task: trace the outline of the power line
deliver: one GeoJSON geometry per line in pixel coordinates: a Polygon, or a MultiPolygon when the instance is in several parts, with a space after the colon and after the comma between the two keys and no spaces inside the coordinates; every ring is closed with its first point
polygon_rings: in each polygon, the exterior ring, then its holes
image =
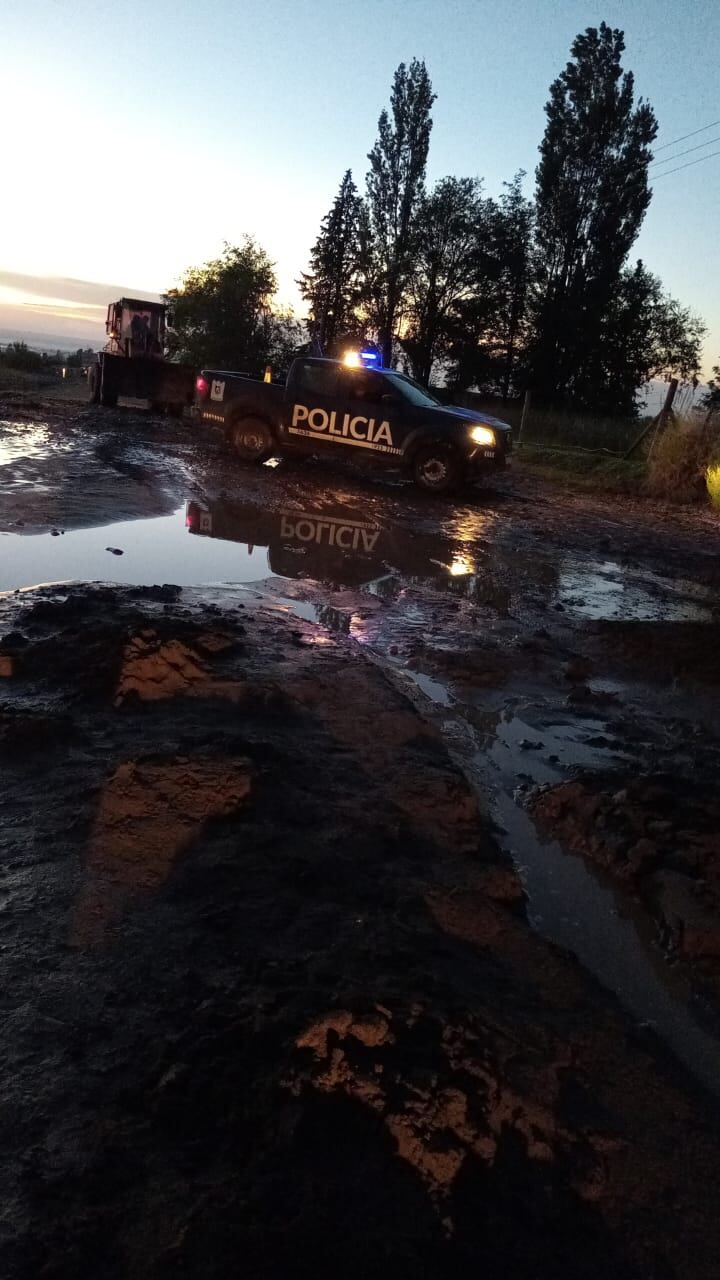
{"type": "Polygon", "coordinates": [[[673,146],[680,142],[684,141],[691,137],[715,127],[716,125],[720,124],[720,119],[708,125],[680,137],[668,143],[656,148],[656,152],[673,146]]]}
{"type": "Polygon", "coordinates": [[[656,168],[665,163],[671,163],[679,158],[696,150],[701,149],[716,142],[720,141],[720,135],[715,138],[708,140],[701,144],[697,144],[693,147],[684,150],[678,153],[674,157],[669,157],[664,160],[651,165],[650,169],[656,168]]]}
{"type": "Polygon", "coordinates": [[[661,177],[670,175],[688,167],[691,167],[716,156],[720,156],[720,150],[685,164],[669,171],[665,171],[661,174],[657,174],[653,180],[659,179],[661,177]]]}

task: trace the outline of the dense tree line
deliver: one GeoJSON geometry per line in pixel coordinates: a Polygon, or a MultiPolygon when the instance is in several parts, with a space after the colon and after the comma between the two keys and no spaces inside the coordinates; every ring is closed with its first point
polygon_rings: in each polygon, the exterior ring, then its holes
{"type": "MultiPolygon", "coordinates": [[[[657,125],[651,105],[636,98],[632,73],[623,70],[624,35],[603,23],[576,36],[567,65],[550,87],[533,197],[526,195],[522,170],[506,183],[498,198],[490,197],[477,177],[444,176],[428,191],[426,177],[435,96],[425,64],[417,59],[396,68],[388,107],[380,115],[362,195],[347,169],[311,251],[308,267],[298,282],[309,307],[308,326],[312,350],[332,355],[354,340],[373,340],[381,345],[386,363],[399,364],[422,382],[441,381],[460,391],[471,388],[506,399],[530,389],[536,402],[626,416],[638,412],[637,390],[654,377],[676,375],[690,380],[697,375],[704,327],[695,315],[666,294],[659,279],[630,255],[651,199],[648,171],[657,125]]],[[[238,246],[226,245],[220,258],[187,272],[180,286],[165,295],[172,311],[170,351],[191,362],[257,371],[269,362],[281,373],[308,337],[304,325],[272,304],[277,285],[272,261],[252,237],[238,246]]]]}
{"type": "Polygon", "coordinates": [[[641,261],[630,263],[630,254],[651,199],[648,172],[657,125],[651,105],[635,98],[633,75],[622,68],[623,33],[604,24],[577,35],[567,66],[550,87],[533,200],[524,196],[522,171],[507,183],[499,200],[488,196],[477,178],[446,176],[428,192],[425,180],[435,98],[426,66],[418,60],[397,67],[388,108],[380,116],[362,198],[348,169],[311,252],[309,267],[298,283],[309,306],[309,325],[318,348],[331,353],[349,338],[372,338],[381,344],[386,361],[404,364],[422,383],[436,376],[461,389],[473,387],[507,398],[530,388],[538,401],[622,414],[636,412],[636,390],[652,377],[674,374],[689,378],[697,373],[704,327],[698,319],[667,294],[641,261]]]}
{"type": "Polygon", "coordinates": [[[44,351],[41,352],[29,347],[24,341],[17,340],[0,347],[0,365],[19,372],[38,373],[58,367],[81,368],[94,354],[92,348],[79,348],[72,352],[57,350],[53,353],[44,351]]]}

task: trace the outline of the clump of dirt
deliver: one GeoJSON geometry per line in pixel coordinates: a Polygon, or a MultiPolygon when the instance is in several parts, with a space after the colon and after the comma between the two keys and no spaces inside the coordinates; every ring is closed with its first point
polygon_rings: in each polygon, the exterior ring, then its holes
{"type": "Polygon", "coordinates": [[[205,657],[212,657],[239,650],[241,646],[237,637],[222,634],[198,635],[191,646],[173,637],[163,640],[155,629],[148,628],[130,638],[123,652],[114,704],[119,706],[132,697],[142,701],[154,701],[182,694],[198,696],[212,695],[240,700],[248,692],[245,681],[217,681],[210,672],[205,657]]]}
{"type": "Polygon", "coordinates": [[[209,822],[230,816],[248,801],[251,791],[250,765],[247,761],[218,762],[178,757],[167,763],[122,763],[105,785],[98,801],[97,814],[88,844],[82,888],[73,908],[69,931],[69,945],[86,946],[101,939],[108,925],[120,916],[126,904],[134,904],[145,891],[156,890],[167,878],[175,862],[209,822]]]}

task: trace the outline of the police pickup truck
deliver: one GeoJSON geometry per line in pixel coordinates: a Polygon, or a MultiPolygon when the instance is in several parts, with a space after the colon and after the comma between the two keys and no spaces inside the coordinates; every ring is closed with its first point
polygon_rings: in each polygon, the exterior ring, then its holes
{"type": "Polygon", "coordinates": [[[306,357],[294,360],[284,385],[252,380],[241,374],[207,369],[196,380],[196,405],[201,421],[221,427],[240,458],[260,463],[277,454],[292,453],[330,457],[345,456],[403,468],[424,489],[438,493],[449,492],[465,479],[483,471],[505,466],[510,449],[510,426],[494,418],[468,409],[443,405],[423,387],[401,373],[327,359],[306,357]]]}

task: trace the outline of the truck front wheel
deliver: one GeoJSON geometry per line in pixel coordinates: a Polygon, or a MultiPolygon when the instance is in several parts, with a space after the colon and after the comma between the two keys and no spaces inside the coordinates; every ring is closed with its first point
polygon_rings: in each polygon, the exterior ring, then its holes
{"type": "Polygon", "coordinates": [[[242,419],[231,426],[229,434],[231,443],[236,453],[242,460],[252,462],[261,462],[271,455],[274,444],[272,434],[267,424],[258,419],[249,417],[242,419]]]}
{"type": "Polygon", "coordinates": [[[461,458],[452,445],[438,443],[424,445],[419,448],[413,460],[413,477],[417,485],[426,491],[441,494],[449,493],[458,487],[463,476],[463,467],[461,458]]]}

